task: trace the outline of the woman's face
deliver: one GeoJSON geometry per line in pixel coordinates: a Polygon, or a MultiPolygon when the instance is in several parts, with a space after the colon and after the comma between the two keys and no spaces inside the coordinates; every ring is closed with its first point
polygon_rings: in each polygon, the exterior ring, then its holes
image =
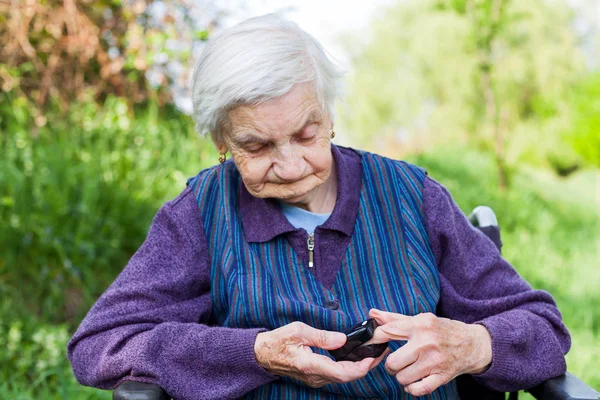
{"type": "Polygon", "coordinates": [[[276,198],[291,203],[304,202],[314,189],[326,181],[330,176],[332,165],[332,157],[330,147],[330,131],[332,127],[330,118],[322,112],[313,85],[309,84],[295,85],[293,90],[281,98],[256,106],[240,106],[229,112],[230,131],[225,134],[225,145],[230,152],[247,189],[253,196],[263,198],[276,198]]]}

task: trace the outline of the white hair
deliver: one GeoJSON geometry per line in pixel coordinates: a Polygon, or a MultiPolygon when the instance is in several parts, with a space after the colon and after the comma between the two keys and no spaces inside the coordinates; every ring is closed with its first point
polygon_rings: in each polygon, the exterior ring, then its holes
{"type": "Polygon", "coordinates": [[[316,39],[301,29],[294,23],[275,14],[268,14],[244,21],[211,37],[196,64],[193,76],[192,89],[193,115],[197,132],[203,135],[210,133],[216,143],[222,143],[223,132],[226,128],[228,111],[240,105],[254,105],[278,98],[290,92],[297,83],[314,83],[317,98],[325,112],[333,119],[333,106],[335,99],[341,96],[343,72],[330,60],[326,52],[316,39]]]}

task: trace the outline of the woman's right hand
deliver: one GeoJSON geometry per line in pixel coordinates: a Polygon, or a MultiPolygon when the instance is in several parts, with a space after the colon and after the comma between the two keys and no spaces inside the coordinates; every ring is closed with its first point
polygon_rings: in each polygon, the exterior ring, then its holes
{"type": "Polygon", "coordinates": [[[274,330],[257,334],[254,348],[257,362],[272,374],[291,377],[301,381],[310,386],[316,388],[332,383],[345,383],[362,378],[386,356],[389,350],[376,359],[372,358],[366,358],[357,362],[345,361],[337,362],[323,355],[315,354],[309,346],[313,346],[326,350],[332,350],[342,347],[346,341],[346,335],[342,333],[316,329],[300,322],[294,322],[274,330]]]}

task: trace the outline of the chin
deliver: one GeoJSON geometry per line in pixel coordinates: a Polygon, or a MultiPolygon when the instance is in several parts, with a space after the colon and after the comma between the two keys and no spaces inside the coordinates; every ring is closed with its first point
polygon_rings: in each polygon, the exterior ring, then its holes
{"type": "Polygon", "coordinates": [[[268,196],[279,200],[283,200],[287,202],[292,203],[300,202],[313,188],[281,188],[279,190],[273,191],[273,196],[268,196]]]}
{"type": "Polygon", "coordinates": [[[291,204],[298,203],[302,202],[306,197],[309,191],[304,192],[306,193],[298,193],[286,194],[273,197],[279,200],[284,201],[291,204]]]}

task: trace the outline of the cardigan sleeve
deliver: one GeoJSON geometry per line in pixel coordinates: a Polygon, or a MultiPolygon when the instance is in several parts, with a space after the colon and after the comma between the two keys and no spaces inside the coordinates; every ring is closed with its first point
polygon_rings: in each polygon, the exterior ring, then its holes
{"type": "Polygon", "coordinates": [[[491,240],[471,225],[445,188],[433,179],[426,176],[423,191],[423,205],[426,229],[439,270],[440,284],[440,298],[437,315],[469,323],[483,324],[492,336],[492,363],[484,373],[472,376],[482,384],[497,391],[511,391],[532,387],[550,378],[563,374],[567,370],[564,356],[570,348],[571,342],[569,334],[561,319],[561,315],[551,295],[545,291],[533,289],[500,254],[491,240]]]}
{"type": "Polygon", "coordinates": [[[174,200],[165,204],[157,213],[145,241],[118,277],[93,306],[68,344],[68,354],[77,380],[82,384],[111,390],[123,381],[132,380],[157,384],[174,397],[180,399],[215,399],[236,398],[276,378],[256,363],[254,352],[255,338],[260,329],[235,329],[211,326],[210,272],[206,239],[193,193],[189,186],[174,200]]]}

